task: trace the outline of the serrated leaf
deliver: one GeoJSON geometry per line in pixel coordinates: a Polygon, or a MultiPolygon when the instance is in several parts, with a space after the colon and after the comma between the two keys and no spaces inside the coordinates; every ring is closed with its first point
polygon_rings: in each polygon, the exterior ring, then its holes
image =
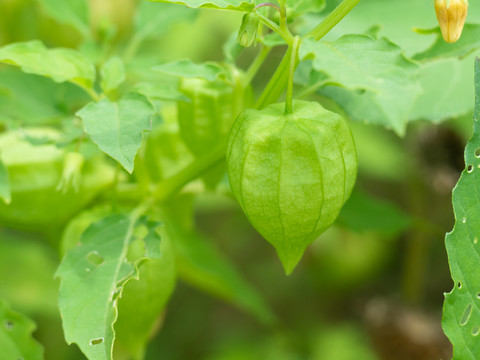
{"type": "Polygon", "coordinates": [[[251,11],[255,5],[253,1],[235,0],[185,0],[181,1],[167,0],[150,0],[148,1],[161,2],[165,2],[184,5],[191,8],[205,8],[222,9],[229,10],[246,11],[244,12],[251,11]]]}
{"type": "Polygon", "coordinates": [[[0,198],[4,203],[9,204],[11,201],[11,193],[8,172],[7,168],[3,162],[0,157],[0,198]]]}
{"type": "Polygon", "coordinates": [[[131,173],[134,167],[134,159],[142,141],[143,135],[143,131],[151,129],[151,119],[155,112],[154,108],[147,98],[140,94],[136,93],[129,93],[116,102],[113,102],[106,98],[96,103],[92,102],[83,107],[77,114],[82,120],[86,131],[101,150],[119,162],[127,171],[131,173]]]}
{"type": "Polygon", "coordinates": [[[36,327],[34,322],[20,314],[13,311],[9,308],[6,302],[0,299],[0,348],[2,352],[2,358],[7,359],[18,359],[39,360],[43,359],[43,349],[40,344],[33,339],[32,334],[36,327]]]}
{"type": "Polygon", "coordinates": [[[445,58],[457,57],[461,57],[480,48],[480,24],[465,24],[462,35],[456,43],[446,43],[443,39],[439,28],[432,29],[428,33],[435,32],[437,36],[435,41],[430,48],[422,52],[415,54],[412,58],[419,61],[426,61],[445,58]]]}
{"type": "Polygon", "coordinates": [[[119,57],[112,57],[104,64],[100,71],[101,77],[101,86],[103,91],[107,93],[118,88],[125,80],[125,69],[124,65],[122,61],[119,57]]]}
{"type": "MultiPolygon", "coordinates": [[[[111,360],[115,336],[113,325],[117,318],[117,302],[127,281],[138,277],[137,264],[145,257],[131,256],[131,246],[137,239],[134,232],[135,227],[138,223],[134,217],[120,214],[107,217],[91,225],[81,237],[80,245],[68,252],[62,261],[56,273],[61,280],[59,300],[59,307],[62,318],[66,341],[70,344],[75,342],[86,356],[92,360],[111,360]]],[[[156,246],[160,247],[160,237],[156,236],[156,246]]]]}
{"type": "Polygon", "coordinates": [[[91,88],[95,80],[95,69],[93,64],[81,53],[73,49],[61,48],[47,49],[42,42],[35,40],[30,42],[14,43],[0,48],[0,62],[14,65],[19,67],[25,72],[49,77],[58,82],[69,81],[83,87],[91,88]]]}
{"type": "Polygon", "coordinates": [[[223,69],[214,63],[205,63],[197,64],[187,59],[155,66],[152,70],[162,73],[174,76],[182,77],[187,78],[201,78],[205,79],[209,81],[214,81],[223,73],[223,69]]]}
{"type": "Polygon", "coordinates": [[[333,42],[317,42],[312,38],[308,38],[302,43],[299,53],[301,58],[313,58],[312,64],[314,69],[327,75],[330,83],[341,85],[327,88],[321,92],[336,101],[353,120],[383,125],[392,128],[399,134],[403,134],[414,102],[421,92],[416,76],[419,66],[414,62],[405,57],[402,50],[395,44],[384,38],[376,39],[366,35],[346,35],[333,42]]]}
{"type": "Polygon", "coordinates": [[[454,359],[463,360],[474,360],[480,358],[480,344],[478,336],[480,332],[480,280],[477,274],[480,267],[480,224],[478,220],[480,216],[480,90],[480,58],[475,60],[475,91],[476,97],[475,104],[473,137],[468,141],[465,150],[465,159],[466,167],[453,191],[452,200],[455,217],[455,224],[453,230],[447,234],[445,240],[451,274],[454,283],[454,287],[451,292],[445,295],[442,324],[445,333],[452,343],[454,348],[454,359]]]}
{"type": "Polygon", "coordinates": [[[146,344],[155,331],[155,326],[161,313],[174,289],[176,278],[174,258],[174,253],[169,242],[164,234],[164,227],[162,226],[160,231],[163,239],[159,247],[152,231],[145,239],[146,243],[152,240],[155,242],[149,249],[158,251],[156,258],[142,264],[139,268],[139,280],[130,281],[126,284],[119,302],[119,316],[115,326],[117,337],[116,346],[127,352],[135,359],[143,359],[146,351],[146,344]]]}
{"type": "Polygon", "coordinates": [[[165,214],[161,215],[166,217],[166,233],[175,248],[176,256],[176,264],[178,276],[187,283],[231,303],[240,308],[254,315],[264,323],[269,324],[275,321],[275,316],[263,299],[251,285],[245,280],[234,266],[212,245],[212,241],[197,233],[185,230],[165,214]]]}
{"type": "Polygon", "coordinates": [[[72,25],[74,27],[84,36],[88,35],[89,31],[89,17],[88,0],[39,0],[46,12],[52,17],[59,22],[72,25]]]}

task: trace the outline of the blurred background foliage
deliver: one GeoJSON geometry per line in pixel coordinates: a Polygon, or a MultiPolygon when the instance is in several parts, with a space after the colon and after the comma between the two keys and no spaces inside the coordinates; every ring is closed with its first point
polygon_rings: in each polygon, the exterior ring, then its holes
{"type": "MultiPolygon", "coordinates": [[[[461,58],[440,59],[422,67],[419,74],[425,91],[411,115],[417,121],[410,124],[403,139],[383,128],[351,121],[358,150],[359,174],[355,191],[334,226],[309,247],[303,260],[291,276],[285,277],[272,248],[252,228],[236,203],[220,191],[203,193],[195,198],[195,223],[201,234],[233,263],[272,309],[276,320],[264,322],[221,299],[179,281],[163,316],[157,333],[148,348],[146,359],[271,360],[316,359],[320,360],[429,359],[449,358],[451,349],[440,328],[443,292],[450,290],[451,284],[443,242],[444,234],[453,227],[451,191],[463,167],[463,146],[470,135],[473,104],[473,52],[461,58]]],[[[240,26],[241,14],[227,11],[195,10],[178,6],[130,0],[90,0],[90,16],[83,0],[73,0],[79,7],[68,22],[57,14],[62,1],[48,0],[2,0],[0,4],[0,45],[40,38],[48,47],[62,46],[80,49],[99,64],[112,54],[122,54],[127,62],[127,82],[134,83],[158,63],[187,58],[197,62],[223,59],[223,47],[240,26]]],[[[32,317],[38,327],[34,335],[45,347],[45,359],[70,360],[83,358],[77,347],[65,345],[57,305],[58,283],[52,279],[61,254],[59,241],[66,224],[47,229],[29,231],[0,223],[0,298],[6,299],[14,309],[32,317]]],[[[432,2],[364,0],[326,38],[331,41],[346,33],[367,33],[386,36],[404,49],[407,56],[423,51],[433,43],[436,35],[419,35],[411,29],[437,26],[432,2]]],[[[85,95],[68,84],[59,85],[50,80],[23,74],[6,66],[0,66],[0,119],[28,120],[28,124],[59,123],[85,101],[85,95]]],[[[257,95],[275,69],[285,49],[274,49],[253,84],[257,95]]],[[[306,31],[340,1],[328,0],[322,13],[309,15],[293,26],[300,32],[306,31]]],[[[236,63],[245,68],[257,50],[252,48],[244,51],[236,63]]],[[[468,20],[478,17],[480,9],[472,4],[468,20]]],[[[310,97],[330,105],[322,93],[310,97]]],[[[164,103],[164,114],[172,107],[164,103]]]]}

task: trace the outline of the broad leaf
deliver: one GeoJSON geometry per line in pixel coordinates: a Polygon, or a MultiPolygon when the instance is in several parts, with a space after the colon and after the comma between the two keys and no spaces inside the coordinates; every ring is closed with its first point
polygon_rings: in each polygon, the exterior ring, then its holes
{"type": "Polygon", "coordinates": [[[83,36],[87,36],[89,33],[89,17],[88,0],[39,0],[46,12],[52,17],[59,22],[71,25],[77,29],[83,36]]]}
{"type": "Polygon", "coordinates": [[[223,70],[219,66],[214,63],[208,63],[196,64],[189,60],[183,60],[179,61],[156,66],[152,69],[155,71],[174,76],[182,77],[187,78],[202,78],[211,81],[215,80],[222,74],[223,70]]]}
{"type": "Polygon", "coordinates": [[[3,300],[0,300],[0,347],[2,354],[2,358],[7,359],[18,359],[39,360],[43,359],[43,350],[40,344],[33,339],[32,334],[36,326],[31,320],[18,313],[11,310],[3,300]]]}
{"type": "Polygon", "coordinates": [[[389,128],[393,128],[398,134],[403,134],[409,118],[409,113],[415,100],[421,94],[421,89],[415,76],[418,69],[418,65],[404,56],[402,50],[395,44],[384,38],[378,40],[365,35],[346,35],[333,42],[317,42],[312,38],[308,38],[303,42],[299,52],[301,58],[313,58],[313,68],[327,76],[330,83],[341,85],[324,88],[321,93],[336,101],[353,120],[383,125],[389,128]]]}
{"type": "Polygon", "coordinates": [[[152,105],[147,98],[140,94],[136,93],[128,93],[117,102],[113,102],[106,98],[96,103],[89,103],[76,114],[83,120],[86,131],[101,150],[119,162],[127,171],[131,173],[134,167],[134,159],[142,141],[143,131],[151,129],[151,120],[155,111],[152,105]]]}
{"type": "Polygon", "coordinates": [[[127,281],[138,277],[138,271],[137,267],[140,261],[150,256],[159,257],[160,238],[156,233],[155,227],[148,227],[145,235],[135,229],[137,225],[145,226],[145,220],[136,221],[133,216],[123,215],[112,215],[91,225],[81,237],[80,245],[68,252],[62,261],[56,273],[61,280],[59,300],[59,306],[62,317],[65,337],[69,344],[75,342],[89,359],[94,360],[112,359],[113,344],[115,337],[113,326],[117,318],[117,303],[127,281]]]}
{"type": "Polygon", "coordinates": [[[42,42],[36,40],[28,42],[16,43],[0,48],[0,62],[15,65],[19,67],[25,72],[49,77],[58,82],[69,81],[83,87],[91,88],[95,80],[95,69],[93,64],[81,53],[75,50],[64,48],[47,49],[42,42]]]}
{"type": "Polygon", "coordinates": [[[118,305],[119,315],[117,322],[115,324],[115,331],[117,334],[117,339],[116,346],[127,352],[135,359],[143,359],[145,355],[147,342],[158,329],[155,325],[174,289],[176,279],[174,259],[174,253],[169,240],[164,236],[165,230],[162,226],[162,240],[160,250],[160,258],[151,260],[142,264],[139,268],[139,280],[130,281],[126,284],[121,298],[118,305]]]}
{"type": "Polygon", "coordinates": [[[423,61],[454,57],[461,57],[480,48],[480,24],[465,24],[462,34],[459,40],[453,44],[444,42],[439,27],[426,31],[420,31],[420,33],[435,33],[437,36],[435,41],[431,47],[424,51],[414,55],[412,59],[423,61]]]}
{"type": "Polygon", "coordinates": [[[453,191],[452,199],[455,216],[455,224],[452,232],[448,233],[445,240],[452,279],[454,283],[454,287],[451,292],[445,295],[442,324],[444,331],[454,346],[454,359],[463,360],[475,360],[480,358],[480,344],[478,336],[480,335],[480,309],[479,305],[480,293],[480,279],[477,274],[480,266],[480,224],[478,220],[480,216],[480,82],[480,58],[475,60],[475,91],[476,95],[474,119],[474,132],[465,149],[465,159],[466,167],[453,191]]]}
{"type": "Polygon", "coordinates": [[[11,201],[11,193],[8,172],[7,168],[3,162],[0,157],[0,198],[4,203],[9,204],[11,201]]]}
{"type": "Polygon", "coordinates": [[[100,71],[101,77],[101,86],[103,90],[107,93],[118,88],[125,80],[125,70],[124,65],[122,61],[119,57],[111,57],[103,66],[100,71]]]}
{"type": "Polygon", "coordinates": [[[255,5],[253,0],[246,1],[242,0],[185,0],[181,1],[169,0],[151,0],[149,1],[163,2],[167,2],[177,4],[185,5],[191,8],[204,8],[223,9],[228,10],[247,11],[251,11],[255,5]]]}

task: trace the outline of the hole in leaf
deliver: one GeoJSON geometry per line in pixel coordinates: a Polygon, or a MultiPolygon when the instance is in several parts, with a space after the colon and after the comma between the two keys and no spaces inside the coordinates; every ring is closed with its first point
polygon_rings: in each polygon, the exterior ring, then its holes
{"type": "Polygon", "coordinates": [[[474,328],[473,326],[471,332],[473,336],[477,336],[480,332],[480,328],[478,326],[474,326],[474,328]]]}
{"type": "Polygon", "coordinates": [[[466,217],[463,217],[462,222],[463,223],[465,224],[467,220],[466,217]]]}
{"type": "Polygon", "coordinates": [[[473,242],[475,244],[479,243],[478,242],[478,237],[474,237],[473,242]]]}
{"type": "Polygon", "coordinates": [[[460,321],[460,325],[465,325],[469,320],[472,312],[472,308],[473,308],[472,304],[468,304],[464,311],[464,312],[460,321]]]}
{"type": "Polygon", "coordinates": [[[104,259],[95,251],[91,251],[87,256],[87,260],[93,265],[99,265],[103,263],[104,259]]]}
{"type": "Polygon", "coordinates": [[[480,157],[480,147],[475,150],[475,155],[476,157],[480,157]]]}
{"type": "Polygon", "coordinates": [[[5,322],[5,326],[7,330],[12,330],[14,326],[14,322],[10,320],[8,320],[5,322]]]}
{"type": "Polygon", "coordinates": [[[93,345],[91,346],[101,344],[104,340],[104,338],[102,337],[100,338],[98,338],[90,340],[90,345],[93,345]]]}
{"type": "Polygon", "coordinates": [[[458,288],[461,289],[462,285],[460,281],[457,283],[458,288]]]}
{"type": "Polygon", "coordinates": [[[467,172],[470,173],[473,171],[473,165],[468,165],[467,168],[467,172]]]}

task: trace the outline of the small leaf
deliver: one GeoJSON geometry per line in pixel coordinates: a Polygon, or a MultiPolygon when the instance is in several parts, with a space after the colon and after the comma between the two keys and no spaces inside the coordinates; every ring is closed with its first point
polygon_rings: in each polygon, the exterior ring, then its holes
{"type": "Polygon", "coordinates": [[[196,64],[189,60],[182,60],[180,61],[174,62],[156,66],[152,69],[155,71],[170,75],[187,78],[201,78],[205,79],[209,81],[214,81],[223,73],[223,69],[214,63],[208,63],[196,64]]]}
{"type": "MultiPolygon", "coordinates": [[[[138,263],[146,258],[145,252],[138,257],[131,259],[128,255],[134,240],[145,240],[134,236],[134,229],[138,222],[133,217],[126,215],[111,215],[91,225],[81,237],[80,245],[69,251],[61,263],[55,275],[61,279],[59,301],[66,341],[70,344],[75,342],[89,359],[102,360],[111,360],[115,336],[113,325],[117,318],[117,302],[121,295],[125,284],[131,279],[138,278],[138,263]]],[[[146,235],[154,237],[156,246],[160,247],[160,237],[149,230],[146,235]]],[[[146,220],[140,220],[141,225],[146,220]]],[[[144,241],[143,249],[147,246],[144,241]]]]}
{"type": "Polygon", "coordinates": [[[40,344],[33,339],[32,334],[36,326],[31,320],[18,313],[11,310],[3,300],[0,300],[0,347],[3,359],[10,359],[14,360],[18,359],[39,360],[43,359],[43,350],[40,344]]]}
{"type": "Polygon", "coordinates": [[[392,128],[399,134],[403,134],[409,118],[409,112],[415,100],[422,92],[416,77],[419,66],[404,56],[401,49],[395,44],[384,38],[378,40],[366,35],[346,35],[333,42],[317,42],[312,38],[308,38],[302,43],[299,53],[301,58],[313,58],[313,65],[314,69],[325,74],[331,84],[339,85],[326,88],[320,92],[337,102],[353,120],[383,125],[392,128]]]}
{"type": "Polygon", "coordinates": [[[108,99],[103,99],[97,103],[89,103],[76,113],[83,121],[86,131],[101,150],[116,160],[130,173],[134,170],[134,159],[142,141],[143,131],[151,129],[151,119],[155,111],[151,103],[143,95],[136,93],[128,93],[117,102],[113,102],[108,99]]]}
{"type": "Polygon", "coordinates": [[[465,149],[465,161],[466,167],[453,191],[452,200],[455,217],[455,224],[453,230],[447,234],[445,240],[451,274],[454,284],[453,290],[445,295],[442,324],[445,333],[453,344],[454,358],[464,360],[477,360],[480,356],[479,328],[480,324],[480,309],[478,305],[480,298],[480,279],[477,274],[480,266],[480,224],[477,220],[480,216],[480,81],[480,58],[475,59],[475,92],[476,96],[474,118],[474,129],[472,138],[468,142],[465,149]]]}
{"type": "Polygon", "coordinates": [[[83,87],[91,88],[95,80],[95,69],[93,64],[81,53],[75,50],[64,48],[47,49],[40,41],[35,40],[28,42],[16,43],[0,48],[0,62],[15,65],[19,67],[25,72],[49,77],[58,82],[69,81],[83,87]]]}
{"type": "Polygon", "coordinates": [[[60,22],[71,25],[77,29],[83,36],[87,36],[89,33],[89,17],[88,0],[70,0],[66,1],[62,0],[39,0],[39,1],[47,13],[56,20],[60,22]]]}
{"type": "Polygon", "coordinates": [[[185,0],[181,1],[169,0],[149,0],[151,1],[162,2],[166,2],[184,5],[191,8],[209,8],[218,9],[233,10],[249,12],[253,9],[255,5],[253,1],[235,0],[185,0]]]}
{"type": "Polygon", "coordinates": [[[125,70],[124,65],[122,61],[119,57],[112,57],[104,64],[100,71],[101,77],[101,86],[105,93],[111,92],[113,90],[117,89],[125,80],[125,70]]]}
{"type": "Polygon", "coordinates": [[[11,193],[8,172],[7,168],[3,162],[0,157],[0,199],[2,199],[8,205],[11,201],[11,193]]]}

